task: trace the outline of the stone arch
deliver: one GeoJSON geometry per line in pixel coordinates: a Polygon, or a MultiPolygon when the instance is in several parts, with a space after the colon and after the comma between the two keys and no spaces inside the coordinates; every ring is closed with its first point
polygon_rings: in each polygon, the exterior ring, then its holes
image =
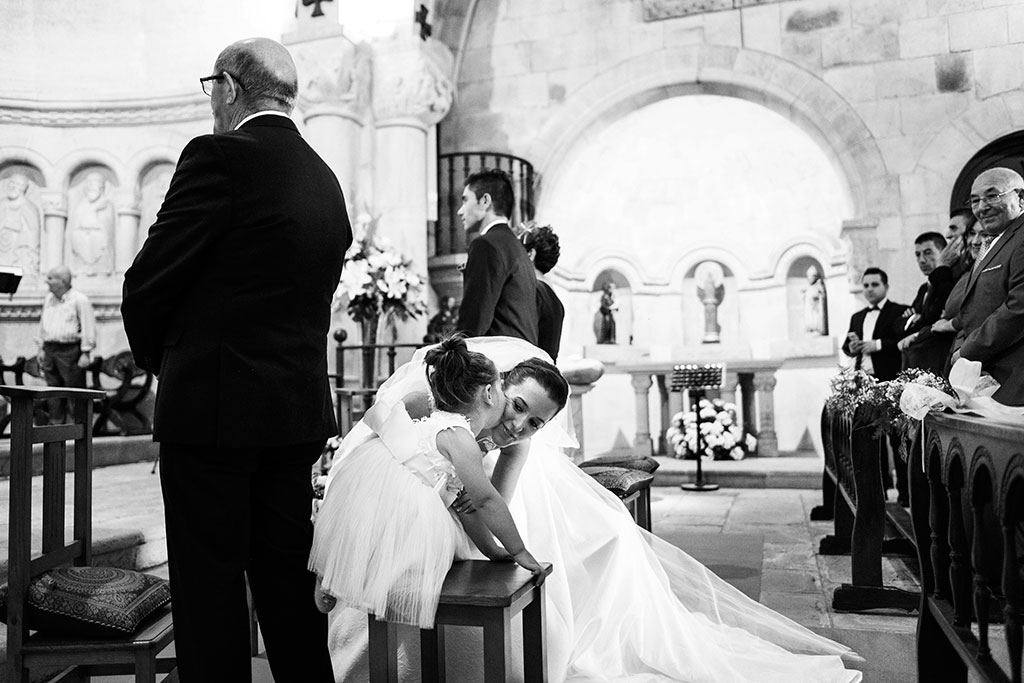
{"type": "MultiPolygon", "coordinates": [[[[894,180],[888,175],[882,155],[871,133],[850,104],[816,75],[774,55],[735,47],[716,45],[695,45],[652,52],[630,58],[601,73],[568,98],[564,107],[550,118],[525,152],[548,182],[557,183],[561,166],[572,147],[594,130],[605,127],[627,113],[663,99],[690,94],[706,94],[736,97],[758,103],[790,120],[820,145],[837,169],[837,175],[844,181],[857,217],[899,214],[898,194],[891,191],[894,180]]],[[[538,213],[544,201],[542,192],[538,197],[538,213]]]]}
{"type": "Polygon", "coordinates": [[[52,171],[52,163],[33,149],[19,147],[5,147],[0,150],[0,173],[13,166],[21,166],[30,168],[33,172],[33,181],[42,188],[53,189],[55,180],[52,171]]]}
{"type": "Polygon", "coordinates": [[[1018,113],[1020,107],[1015,101],[1015,93],[1006,93],[973,103],[968,110],[951,121],[935,135],[922,152],[912,173],[908,176],[914,184],[913,193],[906,198],[910,203],[907,214],[933,214],[939,221],[949,215],[945,210],[949,205],[954,184],[964,167],[981,148],[999,138],[1017,131],[1024,122],[1018,113]]]}

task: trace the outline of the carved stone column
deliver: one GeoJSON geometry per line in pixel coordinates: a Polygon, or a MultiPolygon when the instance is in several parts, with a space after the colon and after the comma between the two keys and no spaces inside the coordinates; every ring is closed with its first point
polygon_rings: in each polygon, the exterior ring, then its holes
{"type": "Polygon", "coordinates": [[[376,123],[374,193],[376,208],[379,214],[377,233],[386,237],[426,275],[427,265],[428,173],[436,173],[436,169],[428,169],[427,132],[448,113],[454,98],[454,86],[450,78],[453,57],[447,47],[432,38],[424,41],[413,35],[400,37],[374,45],[373,108],[376,123]]]}
{"type": "Polygon", "coordinates": [[[773,457],[779,454],[777,436],[775,430],[774,399],[774,389],[777,382],[773,371],[754,372],[753,385],[757,393],[758,415],[758,455],[773,457]]]}
{"type": "Polygon", "coordinates": [[[125,193],[115,199],[117,218],[115,229],[114,260],[116,274],[122,275],[132,263],[139,247],[137,241],[139,234],[141,211],[133,194],[125,193]]]}
{"type": "Polygon", "coordinates": [[[636,455],[652,455],[654,450],[650,432],[649,405],[649,393],[654,381],[649,374],[631,374],[631,379],[635,394],[635,405],[636,427],[635,445],[636,455]]]}
{"type": "Polygon", "coordinates": [[[369,116],[370,81],[372,69],[370,49],[365,43],[358,45],[344,35],[343,29],[337,22],[337,8],[332,5],[323,5],[324,14],[316,17],[301,16],[295,31],[284,36],[283,41],[293,56],[298,73],[299,91],[297,107],[305,126],[304,137],[334,172],[338,178],[351,210],[358,192],[358,170],[361,160],[373,150],[362,149],[363,130],[369,116]]]}
{"type": "Polygon", "coordinates": [[[64,263],[64,247],[65,233],[68,216],[67,207],[63,193],[49,192],[43,194],[44,231],[40,247],[40,272],[44,274],[51,269],[64,263]]]}
{"type": "Polygon", "coordinates": [[[564,363],[560,367],[561,373],[568,383],[570,388],[569,405],[572,424],[578,444],[578,448],[572,457],[573,461],[578,464],[585,459],[584,438],[584,422],[582,396],[592,390],[604,372],[604,367],[602,363],[594,359],[581,359],[564,363]]]}

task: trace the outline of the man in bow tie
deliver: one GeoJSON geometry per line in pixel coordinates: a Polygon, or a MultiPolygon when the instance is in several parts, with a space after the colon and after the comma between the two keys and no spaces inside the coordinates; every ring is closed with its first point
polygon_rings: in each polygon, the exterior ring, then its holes
{"type": "Polygon", "coordinates": [[[863,295],[869,306],[853,314],[843,350],[846,355],[855,358],[855,366],[882,381],[894,379],[901,369],[902,359],[897,345],[902,336],[906,306],[888,300],[888,277],[884,271],[876,267],[870,267],[864,271],[862,278],[863,295]]]}
{"type": "Polygon", "coordinates": [[[1024,365],[1024,228],[1024,177],[1008,168],[992,168],[981,173],[971,187],[970,205],[984,232],[993,238],[969,274],[964,299],[957,317],[959,332],[953,347],[952,362],[961,357],[981,362],[983,370],[1000,383],[1000,388],[992,397],[1004,405],[1024,406],[1024,374],[1019,371],[1024,365]]]}
{"type": "MultiPolygon", "coordinates": [[[[843,350],[848,356],[855,358],[855,366],[881,381],[893,380],[902,368],[902,355],[898,345],[902,336],[907,317],[908,307],[888,300],[888,277],[884,271],[876,267],[865,269],[862,279],[863,295],[869,306],[853,314],[843,350]]],[[[882,468],[883,484],[886,490],[892,487],[894,468],[899,503],[909,504],[909,487],[905,467],[894,466],[896,462],[884,462],[882,468]]],[[[890,439],[890,452],[895,452],[895,443],[890,439]]]]}

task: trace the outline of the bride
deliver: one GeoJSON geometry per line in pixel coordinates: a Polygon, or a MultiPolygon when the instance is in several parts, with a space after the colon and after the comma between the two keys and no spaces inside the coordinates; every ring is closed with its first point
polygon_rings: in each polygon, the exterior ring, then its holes
{"type": "MultiPolygon", "coordinates": [[[[512,444],[517,435],[501,426],[492,431],[488,445],[504,448],[494,466],[495,485],[505,498],[526,544],[539,560],[553,563],[555,569],[546,582],[546,641],[549,681],[581,683],[802,683],[859,683],[861,672],[845,669],[842,656],[857,657],[848,648],[815,633],[743,595],[683,551],[637,526],[620,501],[565,457],[559,448],[575,444],[568,426],[568,410],[540,429],[528,441],[512,444]]],[[[364,612],[338,607],[330,614],[330,644],[337,681],[367,680],[367,618],[364,612]]],[[[447,626],[449,680],[479,680],[482,647],[476,628],[447,626]]],[[[381,386],[376,400],[405,400],[412,414],[427,391],[422,349],[381,386]]],[[[502,372],[532,357],[547,358],[543,351],[523,341],[504,337],[468,339],[470,349],[487,355],[502,372]]],[[[400,680],[418,680],[418,633],[413,627],[400,627],[400,680]]],[[[344,438],[334,462],[352,452],[374,433],[362,421],[344,438]]]]}

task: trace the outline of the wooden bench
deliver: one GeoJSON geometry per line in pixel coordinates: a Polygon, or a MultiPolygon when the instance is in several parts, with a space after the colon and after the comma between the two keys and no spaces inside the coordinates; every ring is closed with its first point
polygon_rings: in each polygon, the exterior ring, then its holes
{"type": "MultiPolygon", "coordinates": [[[[544,609],[544,585],[537,586],[532,574],[512,563],[481,560],[454,562],[442,586],[434,629],[420,629],[422,682],[428,683],[445,681],[444,630],[445,625],[463,625],[483,627],[483,683],[504,683],[511,680],[511,618],[522,611],[524,678],[525,683],[547,682],[544,609]]],[[[396,625],[369,615],[369,683],[398,683],[396,625]]],[[[552,566],[545,563],[546,575],[551,574],[552,566]]]]}
{"type": "Polygon", "coordinates": [[[635,457],[604,456],[581,462],[579,467],[622,501],[638,526],[648,531],[652,531],[650,494],[654,476],[653,472],[660,466],[653,458],[643,456],[635,457]]]}
{"type": "MultiPolygon", "coordinates": [[[[886,440],[873,434],[873,427],[866,427],[863,413],[834,413],[825,408],[821,420],[826,474],[833,483],[833,504],[834,534],[824,537],[819,543],[819,555],[851,554],[852,583],[839,585],[833,595],[833,608],[838,611],[861,611],[883,608],[895,608],[910,612],[917,610],[920,597],[918,593],[884,586],[882,579],[882,554],[916,555],[911,524],[906,520],[898,526],[899,531],[886,540],[887,520],[885,493],[882,485],[881,468],[887,457],[886,440]]],[[[906,513],[898,505],[898,513],[906,513]]],[[[898,528],[890,525],[890,531],[898,528]]]]}
{"type": "Polygon", "coordinates": [[[911,505],[915,526],[925,530],[930,543],[921,545],[919,555],[922,571],[922,598],[917,631],[917,661],[919,682],[965,683],[969,680],[992,683],[1021,680],[1022,647],[1024,643],[1024,581],[1022,577],[1024,546],[1024,425],[1002,423],[975,417],[933,413],[924,418],[924,467],[929,494],[927,507],[911,505]],[[990,647],[989,630],[1002,612],[1008,661],[997,662],[990,647]]]}

